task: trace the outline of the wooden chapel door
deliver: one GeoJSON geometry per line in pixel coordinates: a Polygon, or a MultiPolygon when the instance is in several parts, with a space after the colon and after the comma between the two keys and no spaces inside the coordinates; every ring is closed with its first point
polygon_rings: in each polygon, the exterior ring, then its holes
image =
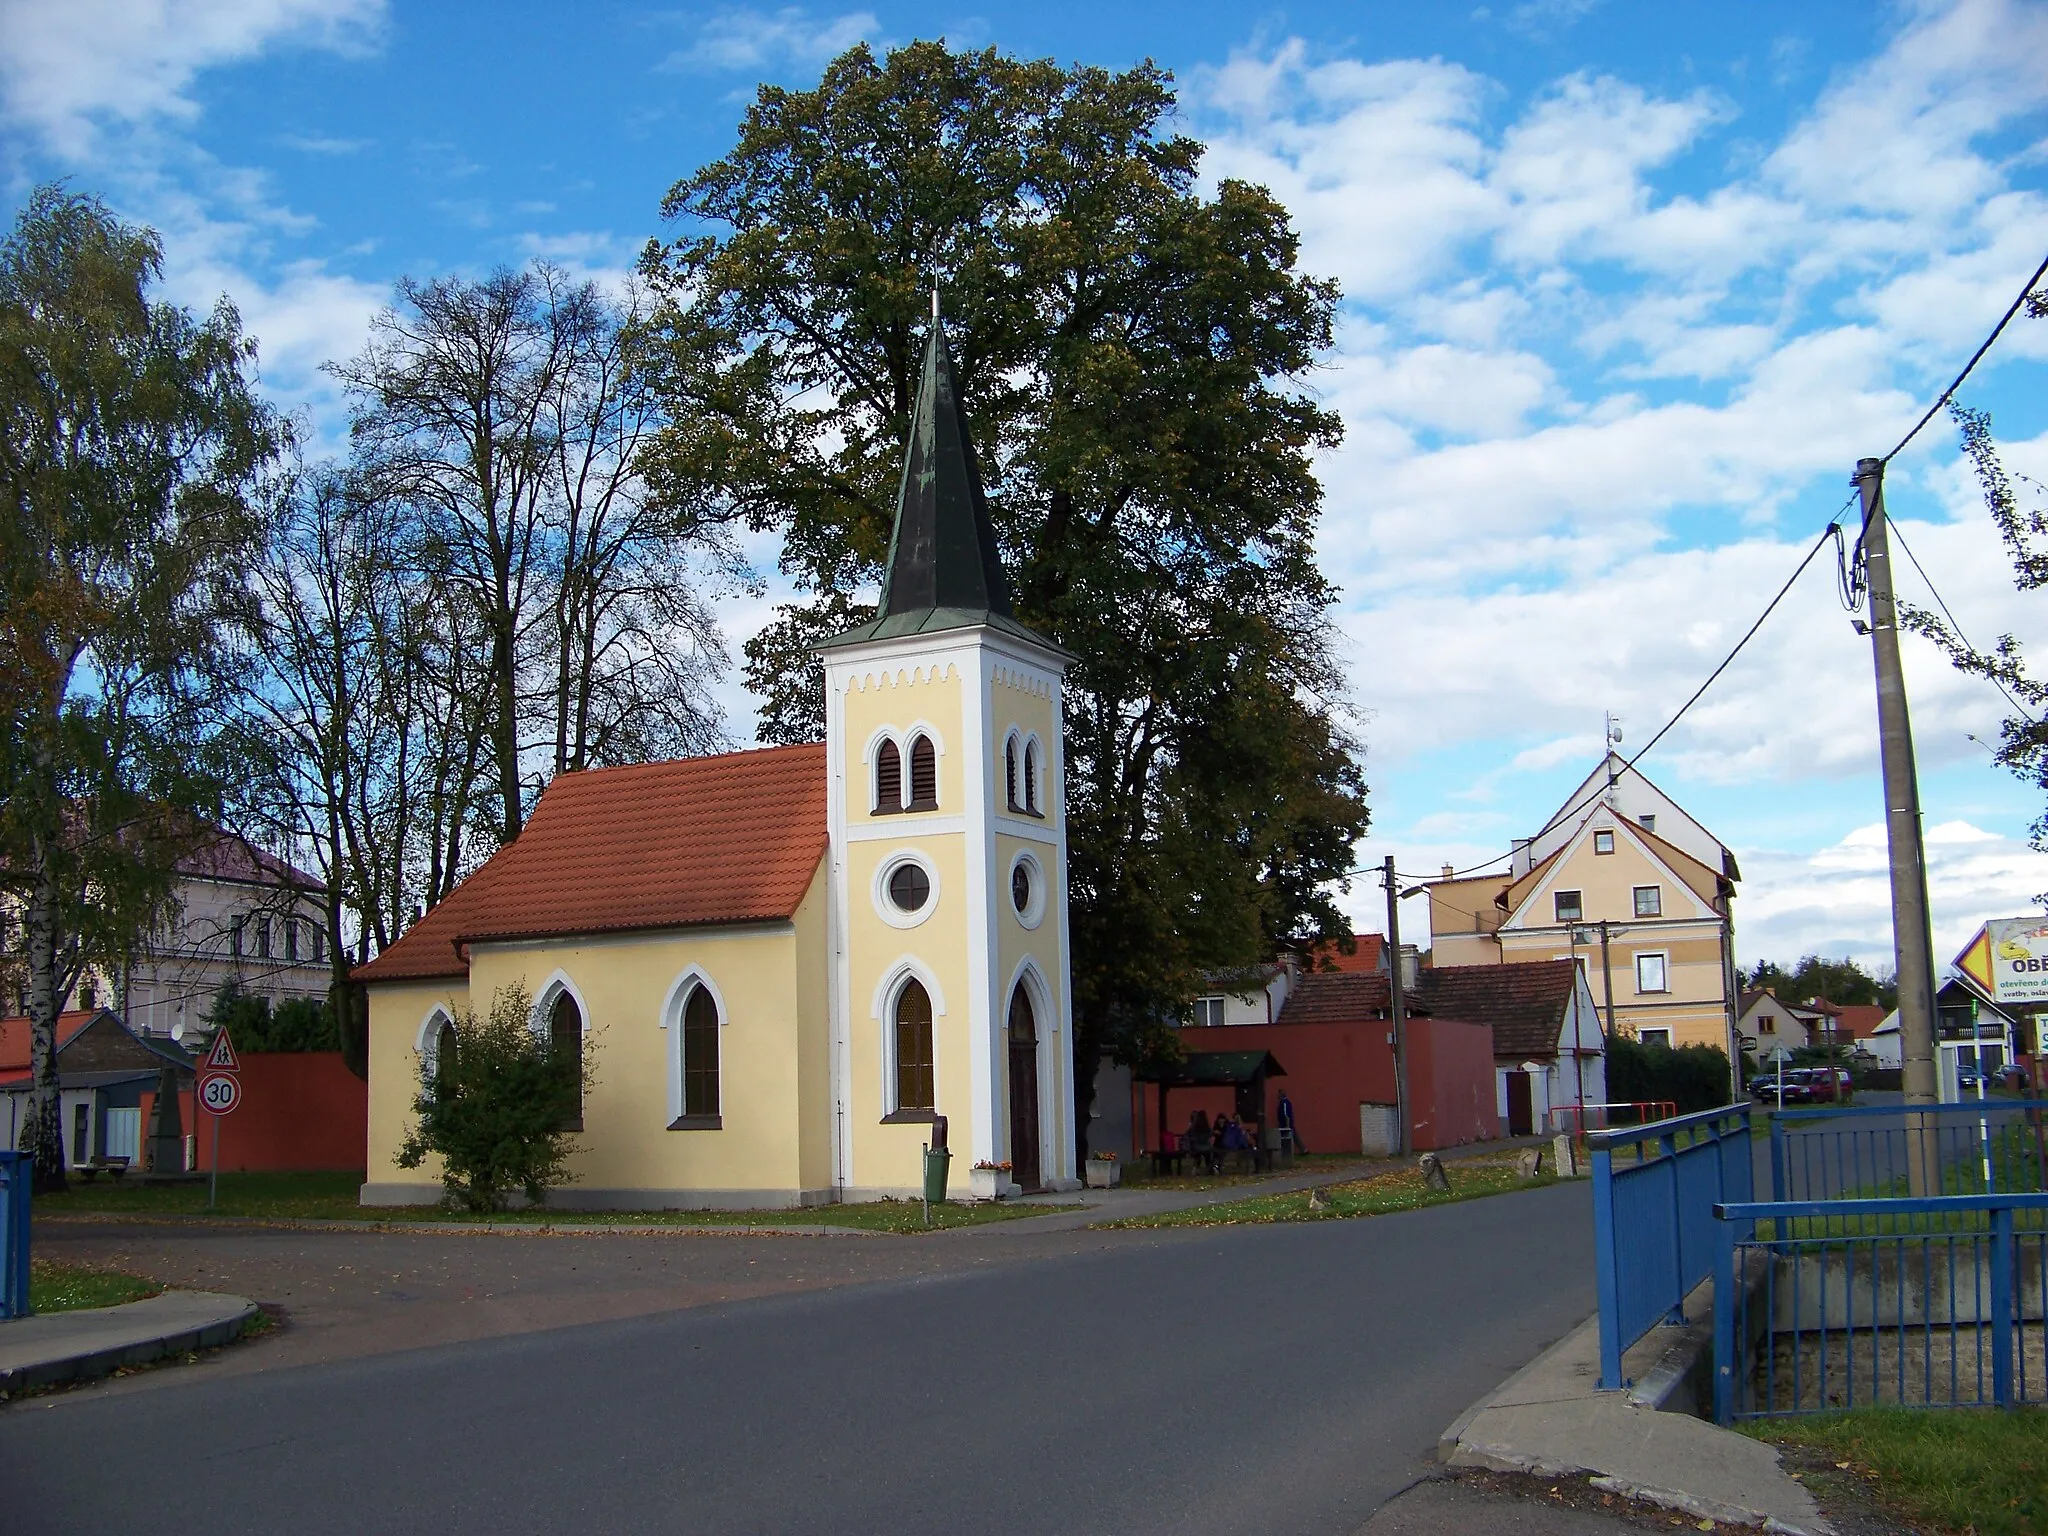
{"type": "Polygon", "coordinates": [[[1008,1020],[1009,1054],[1009,1105],[1010,1111],[1012,1178],[1029,1193],[1043,1187],[1039,1138],[1038,1051],[1034,1012],[1026,988],[1020,983],[1014,992],[1008,1020]]]}

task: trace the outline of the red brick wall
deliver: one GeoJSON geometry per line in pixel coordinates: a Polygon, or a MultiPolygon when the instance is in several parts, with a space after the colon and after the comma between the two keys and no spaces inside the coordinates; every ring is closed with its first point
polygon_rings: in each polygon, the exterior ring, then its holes
{"type": "MultiPolygon", "coordinates": [[[[339,1052],[245,1053],[240,1058],[241,1101],[235,1110],[220,1119],[219,1166],[222,1171],[352,1170],[365,1168],[367,1139],[367,1085],[348,1071],[339,1052]]],[[[197,1134],[198,1167],[213,1167],[213,1116],[193,1113],[192,1094],[186,1093],[180,1105],[186,1134],[197,1134]]],[[[154,1093],[142,1094],[144,1138],[148,1136],[154,1093]]]]}
{"type": "MultiPolygon", "coordinates": [[[[1395,1073],[1386,1020],[1342,1024],[1282,1024],[1185,1028],[1180,1034],[1187,1051],[1269,1050],[1288,1074],[1267,1083],[1267,1119],[1282,1089],[1289,1094],[1303,1147],[1318,1154],[1360,1151],[1359,1104],[1395,1102],[1395,1073]]],[[[1482,1026],[1417,1018],[1409,1022],[1411,1107],[1415,1146],[1427,1150],[1498,1137],[1491,1031],[1482,1026]]],[[[1172,1088],[1167,1099],[1168,1128],[1181,1133],[1198,1106],[1213,1118],[1220,1112],[1234,1112],[1234,1092],[1227,1088],[1172,1088]]],[[[1160,1145],[1159,1088],[1140,1084],[1134,1124],[1135,1153],[1160,1145]]]]}

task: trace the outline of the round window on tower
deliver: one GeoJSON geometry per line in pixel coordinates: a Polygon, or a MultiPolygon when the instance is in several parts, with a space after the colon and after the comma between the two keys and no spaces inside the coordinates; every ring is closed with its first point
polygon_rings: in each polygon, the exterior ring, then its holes
{"type": "Polygon", "coordinates": [[[875,912],[888,924],[901,928],[915,927],[924,922],[936,908],[939,888],[938,870],[921,853],[906,849],[887,857],[877,866],[873,886],[875,912]]]}
{"type": "Polygon", "coordinates": [[[891,873],[888,884],[890,899],[897,908],[906,913],[914,913],[923,909],[930,897],[930,881],[924,870],[915,864],[905,863],[900,865],[891,873]]]}
{"type": "Polygon", "coordinates": [[[1010,891],[1014,911],[1020,924],[1028,929],[1035,929],[1043,919],[1046,903],[1046,882],[1042,868],[1036,856],[1030,852],[1020,851],[1013,860],[1010,872],[1010,891]]]}

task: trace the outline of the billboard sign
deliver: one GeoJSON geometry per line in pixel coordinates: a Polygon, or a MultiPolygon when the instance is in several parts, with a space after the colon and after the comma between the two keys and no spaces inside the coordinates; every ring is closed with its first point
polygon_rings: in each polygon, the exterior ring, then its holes
{"type": "Polygon", "coordinates": [[[2036,916],[1988,921],[1953,963],[1998,1004],[2019,1006],[2048,1004],[2048,917],[2036,916]]]}

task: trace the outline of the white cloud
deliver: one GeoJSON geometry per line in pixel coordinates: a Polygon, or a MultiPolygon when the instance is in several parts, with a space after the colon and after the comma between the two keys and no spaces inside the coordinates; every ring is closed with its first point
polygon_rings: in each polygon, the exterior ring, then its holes
{"type": "Polygon", "coordinates": [[[850,12],[829,19],[816,17],[801,7],[786,7],[770,12],[744,8],[726,11],[707,19],[691,46],[671,53],[660,67],[674,71],[739,72],[769,69],[787,64],[817,66],[879,31],[879,21],[871,11],[850,12]]]}
{"type": "Polygon", "coordinates": [[[157,117],[189,121],[200,111],[188,91],[195,77],[206,68],[252,59],[276,45],[307,46],[342,52],[365,52],[378,42],[384,17],[384,0],[0,0],[0,32],[8,39],[0,54],[0,110],[10,122],[35,130],[59,155],[78,159],[91,151],[97,125],[109,119],[136,124],[157,117]]]}
{"type": "MultiPolygon", "coordinates": [[[[1874,822],[1813,853],[1760,849],[1739,851],[1746,879],[1737,902],[1738,951],[1749,961],[1767,957],[1788,965],[1803,954],[1849,955],[1878,970],[1890,970],[1893,964],[1887,848],[1883,824],[1874,822]]],[[[1929,826],[1925,839],[1936,967],[1944,967],[1987,918],[2037,912],[2034,897],[2048,889],[2048,855],[1961,819],[1929,826]]]]}

